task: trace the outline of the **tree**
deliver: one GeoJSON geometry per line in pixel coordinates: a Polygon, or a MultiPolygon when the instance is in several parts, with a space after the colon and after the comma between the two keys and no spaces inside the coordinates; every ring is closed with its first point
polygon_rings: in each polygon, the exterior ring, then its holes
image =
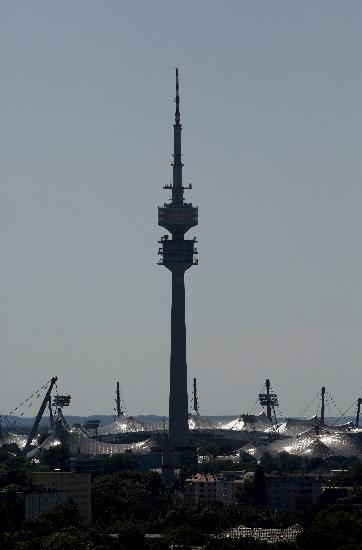
{"type": "Polygon", "coordinates": [[[262,467],[260,466],[255,470],[254,481],[254,504],[260,506],[265,506],[266,496],[266,488],[265,475],[262,467]]]}
{"type": "Polygon", "coordinates": [[[191,527],[187,525],[183,525],[168,531],[169,532],[165,532],[166,538],[170,545],[182,545],[183,548],[191,545],[201,545],[205,542],[205,538],[201,531],[195,527],[191,527]]]}
{"type": "Polygon", "coordinates": [[[14,497],[7,501],[0,501],[0,533],[7,532],[13,532],[17,530],[22,524],[24,516],[24,507],[21,501],[16,499],[15,494],[14,497]]]}
{"type": "Polygon", "coordinates": [[[362,460],[358,460],[350,467],[349,474],[348,478],[349,477],[351,482],[356,485],[362,485],[362,460]]]}
{"type": "Polygon", "coordinates": [[[297,541],[301,550],[311,550],[325,548],[329,550],[345,550],[350,549],[357,550],[362,548],[362,518],[359,512],[345,511],[328,508],[318,513],[315,518],[310,527],[300,534],[297,541]]]}
{"type": "Polygon", "coordinates": [[[16,456],[20,456],[21,452],[17,444],[15,443],[11,443],[9,444],[5,444],[0,447],[0,463],[1,463],[8,459],[10,455],[16,456]]]}
{"type": "Polygon", "coordinates": [[[130,454],[117,454],[112,456],[111,456],[106,459],[102,466],[101,472],[103,475],[108,474],[112,474],[118,472],[122,470],[133,471],[137,469],[136,458],[130,454]]]}
{"type": "Polygon", "coordinates": [[[144,547],[144,533],[137,524],[131,521],[127,520],[122,522],[117,522],[111,526],[112,533],[118,534],[118,540],[122,547],[126,550],[135,550],[133,549],[142,550],[144,547]]]}
{"type": "Polygon", "coordinates": [[[40,458],[42,462],[52,469],[59,468],[62,470],[66,470],[69,465],[69,454],[67,448],[63,445],[56,445],[58,446],[53,446],[43,450],[40,458]]]}
{"type": "Polygon", "coordinates": [[[166,489],[159,474],[152,472],[132,472],[123,471],[109,475],[101,476],[94,481],[92,490],[94,519],[100,519],[107,524],[111,524],[118,520],[124,521],[133,517],[136,519],[145,521],[149,518],[151,514],[158,515],[166,512],[170,499],[166,489]]]}
{"type": "Polygon", "coordinates": [[[28,477],[30,473],[34,468],[34,466],[30,460],[25,457],[20,455],[18,456],[9,455],[1,464],[1,469],[6,471],[7,474],[6,479],[6,483],[9,484],[25,485],[27,483],[28,477]]]}
{"type": "Polygon", "coordinates": [[[41,544],[41,550],[94,550],[94,546],[89,539],[88,534],[74,527],[70,527],[61,531],[53,533],[43,538],[41,544]]]}
{"type": "Polygon", "coordinates": [[[26,525],[34,534],[42,536],[47,535],[53,532],[59,532],[63,529],[71,528],[78,529],[80,528],[82,524],[78,509],[73,503],[68,503],[55,509],[55,510],[42,514],[39,519],[33,522],[28,522],[26,525]]]}

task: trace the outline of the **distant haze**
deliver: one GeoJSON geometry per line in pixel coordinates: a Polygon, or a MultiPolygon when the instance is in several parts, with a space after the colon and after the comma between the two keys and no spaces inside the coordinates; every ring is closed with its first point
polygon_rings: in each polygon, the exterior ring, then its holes
{"type": "Polygon", "coordinates": [[[188,234],[198,236],[199,264],[186,275],[189,382],[198,378],[201,414],[223,415],[250,411],[267,376],[278,394],[282,414],[299,415],[324,384],[342,411],[361,395],[362,335],[361,37],[362,3],[358,1],[222,1],[207,0],[118,2],[26,0],[2,3],[0,23],[0,266],[0,413],[6,413],[55,374],[59,377],[59,392],[73,395],[69,415],[113,414],[115,383],[119,379],[129,414],[168,414],[171,273],[157,265],[157,240],[165,231],[157,227],[157,207],[170,197],[161,187],[171,180],[172,125],[174,109],[174,66],[179,64],[185,183],[192,181],[193,190],[185,196],[199,207],[199,226],[188,234]]]}

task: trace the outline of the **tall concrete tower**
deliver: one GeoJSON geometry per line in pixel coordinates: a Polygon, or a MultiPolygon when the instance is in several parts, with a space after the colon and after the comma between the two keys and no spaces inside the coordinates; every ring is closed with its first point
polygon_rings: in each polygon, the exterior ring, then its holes
{"type": "Polygon", "coordinates": [[[169,202],[158,208],[158,224],[170,232],[172,238],[165,234],[159,242],[160,265],[164,265],[172,274],[171,342],[170,371],[169,420],[169,439],[171,446],[180,448],[189,446],[188,435],[188,406],[187,383],[185,298],[184,274],[192,265],[196,265],[197,261],[193,256],[198,253],[195,247],[196,239],[189,240],[184,238],[185,234],[189,229],[198,224],[198,208],[184,201],[184,190],[192,188],[191,182],[187,187],[183,187],[182,170],[181,136],[182,126],[180,122],[178,68],[176,68],[176,95],[175,102],[176,106],[174,128],[173,183],[163,187],[172,191],[172,196],[169,202]]]}

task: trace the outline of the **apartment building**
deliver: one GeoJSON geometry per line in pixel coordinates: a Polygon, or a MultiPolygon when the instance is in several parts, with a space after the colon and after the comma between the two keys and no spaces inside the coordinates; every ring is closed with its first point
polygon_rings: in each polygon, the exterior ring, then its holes
{"type": "Polygon", "coordinates": [[[75,472],[51,471],[53,472],[33,472],[31,475],[31,482],[33,487],[38,487],[49,490],[64,493],[65,502],[73,502],[78,509],[82,520],[88,524],[91,520],[91,473],[75,472]]]}

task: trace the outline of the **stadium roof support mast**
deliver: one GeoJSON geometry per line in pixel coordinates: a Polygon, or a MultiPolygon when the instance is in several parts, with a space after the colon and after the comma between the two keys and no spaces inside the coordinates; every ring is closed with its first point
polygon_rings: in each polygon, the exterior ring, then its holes
{"type": "Polygon", "coordinates": [[[278,399],[276,393],[271,393],[270,388],[271,390],[271,384],[269,379],[266,379],[265,385],[266,393],[259,393],[259,399],[261,406],[266,407],[267,411],[267,417],[270,423],[272,423],[272,412],[274,412],[274,416],[275,422],[277,421],[276,416],[275,407],[278,406],[278,399]]]}
{"type": "Polygon", "coordinates": [[[359,426],[360,413],[362,401],[362,398],[358,398],[357,403],[357,410],[355,423],[355,427],[358,428],[359,426]]]}
{"type": "Polygon", "coordinates": [[[325,422],[325,394],[326,390],[325,387],[322,387],[321,390],[321,417],[320,422],[321,426],[324,426],[325,422]]]}
{"type": "Polygon", "coordinates": [[[37,415],[32,428],[29,435],[23,451],[25,455],[29,449],[29,448],[36,433],[43,415],[46,407],[49,402],[50,402],[52,390],[57,381],[57,377],[53,377],[50,382],[49,388],[48,389],[43,400],[37,415]]]}
{"type": "Polygon", "coordinates": [[[123,412],[121,407],[120,396],[120,384],[121,383],[117,382],[116,391],[116,401],[117,413],[117,417],[119,418],[122,416],[123,412]]]}
{"type": "Polygon", "coordinates": [[[198,394],[197,396],[197,385],[196,378],[193,378],[193,412],[195,415],[199,415],[198,394]]]}
{"type": "Polygon", "coordinates": [[[271,399],[270,401],[270,380],[268,379],[266,379],[266,392],[267,400],[266,398],[267,413],[267,417],[270,423],[272,422],[271,399]]]}
{"type": "Polygon", "coordinates": [[[198,208],[184,202],[184,190],[192,188],[191,182],[185,189],[182,180],[182,167],[181,136],[182,126],[180,122],[180,105],[178,69],[176,67],[176,105],[174,126],[173,184],[165,185],[163,189],[170,189],[172,193],[171,201],[158,208],[158,224],[171,233],[172,240],[168,235],[164,235],[159,242],[160,246],[158,252],[161,257],[158,265],[163,265],[172,272],[171,341],[170,374],[169,417],[169,441],[172,448],[180,448],[189,446],[188,421],[187,372],[186,353],[185,295],[184,274],[191,266],[197,264],[194,256],[197,252],[195,245],[196,239],[185,239],[184,236],[187,231],[198,224],[198,208]]]}

